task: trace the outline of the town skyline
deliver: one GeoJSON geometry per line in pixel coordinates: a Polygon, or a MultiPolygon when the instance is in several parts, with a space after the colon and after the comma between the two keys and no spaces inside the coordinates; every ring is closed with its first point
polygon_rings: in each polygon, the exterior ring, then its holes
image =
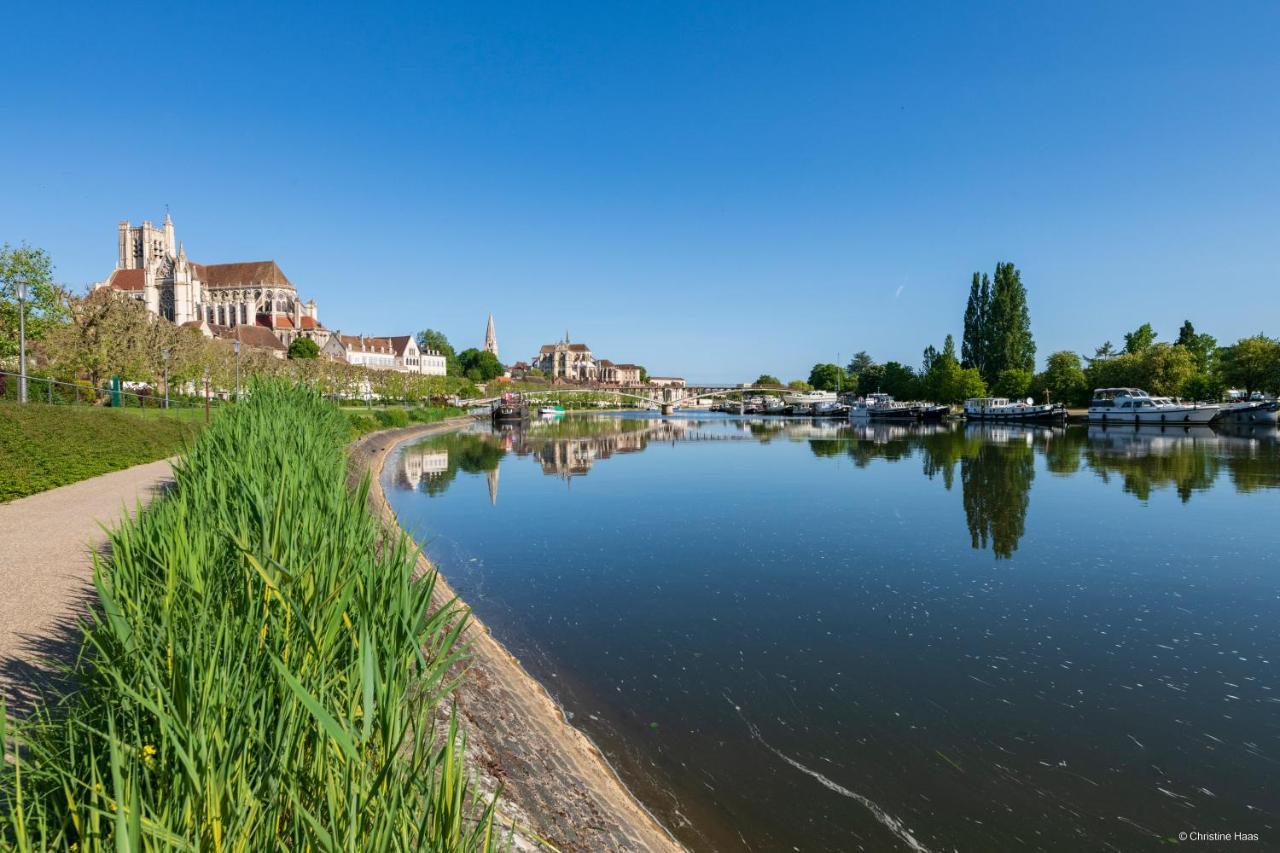
{"type": "Polygon", "coordinates": [[[0,60],[26,131],[0,139],[0,156],[19,164],[0,208],[0,239],[49,250],[59,280],[78,290],[103,277],[114,261],[108,230],[122,219],[160,221],[167,205],[184,232],[191,257],[275,260],[345,333],[444,331],[459,349],[482,346],[484,320],[493,313],[507,363],[527,359],[568,327],[575,339],[650,369],[702,381],[746,381],[762,371],[802,379],[815,361],[846,359],[856,350],[917,366],[923,346],[957,335],[970,275],[1011,260],[1027,282],[1039,359],[1060,348],[1084,353],[1149,321],[1167,342],[1186,318],[1226,342],[1270,328],[1280,260],[1277,155],[1279,61],[1269,47],[1280,13],[1264,4],[1236,6],[1228,17],[1203,8],[1134,5],[992,15],[938,6],[929,14],[869,8],[785,14],[759,6],[689,13],[675,5],[629,15],[585,8],[556,15],[509,8],[494,21],[475,9],[436,13],[376,7],[354,32],[335,11],[178,10],[155,25],[159,42],[183,40],[193,47],[159,68],[150,54],[103,50],[133,36],[132,24],[90,11],[55,21],[56,10],[17,9],[14,26],[57,30],[86,62],[51,63],[22,41],[0,60]],[[119,109],[119,78],[149,81],[142,111],[119,109]],[[326,68],[288,46],[291,33],[340,60],[326,68]],[[235,37],[246,25],[281,49],[265,61],[254,42],[235,37]],[[222,44],[216,62],[200,47],[222,44]]]}

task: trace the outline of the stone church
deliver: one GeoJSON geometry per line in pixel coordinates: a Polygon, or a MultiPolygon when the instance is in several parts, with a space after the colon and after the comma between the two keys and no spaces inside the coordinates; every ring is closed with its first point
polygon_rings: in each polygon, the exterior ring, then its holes
{"type": "Polygon", "coordinates": [[[149,220],[136,227],[125,220],[118,225],[118,258],[115,271],[94,289],[105,287],[143,301],[148,310],[176,324],[194,326],[222,336],[242,325],[267,328],[286,349],[296,337],[310,337],[323,347],[331,333],[319,323],[315,300],[303,302],[287,276],[273,260],[202,265],[188,259],[183,244],[176,241],[172,218],[166,213],[163,225],[156,228],[149,220]]]}

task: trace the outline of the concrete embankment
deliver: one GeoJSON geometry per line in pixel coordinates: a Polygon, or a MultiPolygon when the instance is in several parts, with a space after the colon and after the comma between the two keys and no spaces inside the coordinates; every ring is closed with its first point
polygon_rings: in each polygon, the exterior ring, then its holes
{"type": "MultiPolygon", "coordinates": [[[[597,747],[586,736],[568,722],[551,696],[491,634],[482,622],[472,614],[463,635],[469,649],[466,673],[454,695],[469,738],[468,748],[476,771],[485,777],[489,788],[501,787],[501,813],[562,850],[589,851],[677,851],[683,849],[628,791],[597,747]]],[[[388,524],[399,525],[379,484],[379,474],[391,451],[401,442],[461,426],[471,419],[457,419],[439,424],[372,433],[356,442],[351,453],[353,475],[372,474],[371,509],[388,524]]],[[[444,578],[438,577],[433,604],[443,606],[456,596],[444,578]]],[[[433,568],[424,556],[419,556],[419,569],[425,573],[433,568]]]]}

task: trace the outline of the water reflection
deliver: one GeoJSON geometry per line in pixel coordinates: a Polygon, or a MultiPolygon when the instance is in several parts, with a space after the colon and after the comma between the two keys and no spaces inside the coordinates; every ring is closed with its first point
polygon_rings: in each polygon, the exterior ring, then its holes
{"type": "Polygon", "coordinates": [[[958,479],[972,548],[991,551],[999,559],[1011,558],[1024,534],[1038,455],[1049,473],[1068,476],[1088,471],[1144,502],[1163,489],[1172,489],[1183,503],[1216,485],[1225,471],[1238,492],[1280,488],[1276,430],[1249,427],[1131,428],[1022,426],[990,424],[854,424],[838,420],[720,419],[622,417],[605,415],[535,421],[523,427],[455,432],[430,437],[403,450],[396,485],[436,496],[446,491],[460,472],[486,475],[490,501],[497,503],[500,463],[509,455],[535,462],[544,474],[569,479],[587,475],[594,466],[618,455],[641,453],[653,443],[747,440],[765,444],[778,440],[807,443],[815,458],[848,458],[859,469],[878,462],[896,463],[919,457],[924,477],[937,480],[950,492],[958,479]]]}

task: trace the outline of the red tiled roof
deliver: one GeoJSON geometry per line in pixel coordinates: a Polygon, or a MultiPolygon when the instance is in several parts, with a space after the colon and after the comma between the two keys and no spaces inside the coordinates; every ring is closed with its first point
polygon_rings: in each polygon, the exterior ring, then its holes
{"type": "Polygon", "coordinates": [[[116,269],[111,275],[107,284],[113,289],[123,291],[134,291],[143,290],[145,285],[145,272],[143,269],[116,269]]]}
{"type": "Polygon", "coordinates": [[[293,287],[292,283],[273,260],[263,261],[217,264],[193,264],[200,279],[210,288],[234,287],[260,284],[293,287]]]}
{"type": "Polygon", "coordinates": [[[229,340],[238,340],[247,346],[273,350],[283,350],[287,349],[271,330],[262,326],[242,324],[234,326],[211,325],[210,329],[216,337],[229,340]]]}
{"type": "Polygon", "coordinates": [[[569,350],[575,352],[589,352],[589,347],[584,344],[574,344],[570,343],[568,347],[569,350]]]}
{"type": "Polygon", "coordinates": [[[301,323],[300,328],[303,330],[315,330],[323,327],[316,318],[306,315],[301,316],[301,323]]]}

